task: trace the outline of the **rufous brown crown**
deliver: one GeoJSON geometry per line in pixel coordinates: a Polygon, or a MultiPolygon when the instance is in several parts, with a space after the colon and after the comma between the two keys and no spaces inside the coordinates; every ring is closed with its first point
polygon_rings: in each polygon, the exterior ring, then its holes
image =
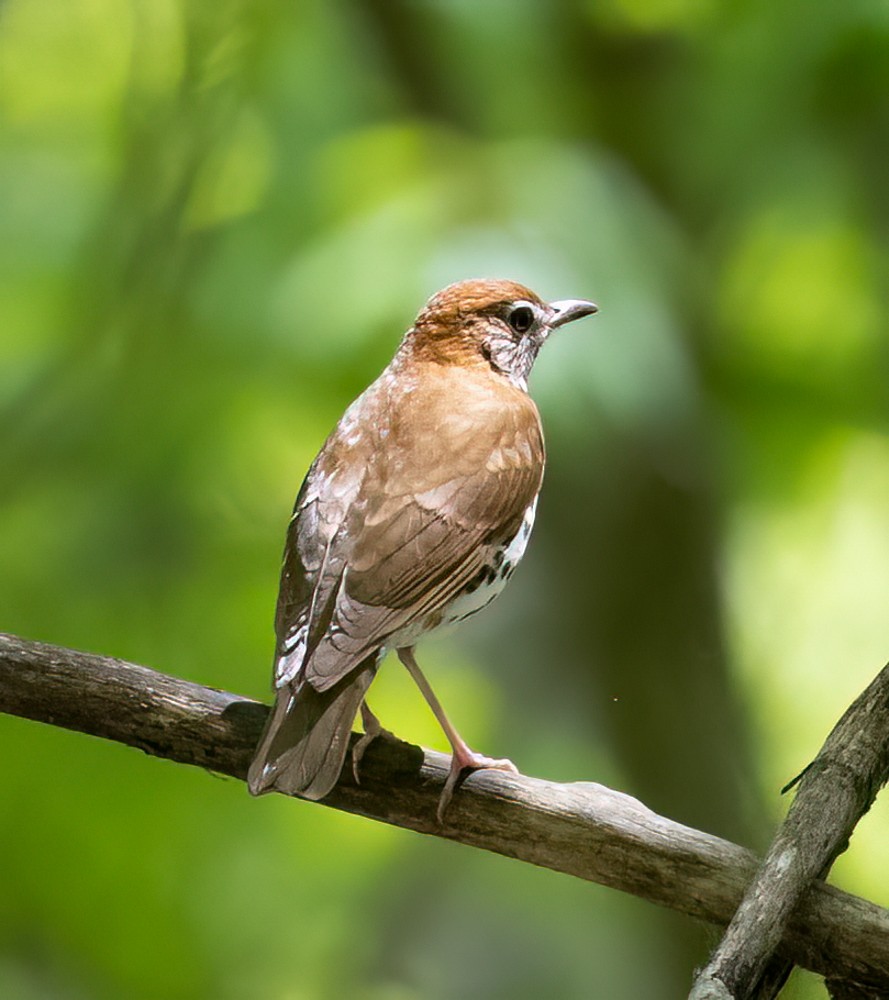
{"type": "Polygon", "coordinates": [[[453,363],[473,366],[488,365],[484,346],[493,326],[504,326],[508,311],[515,302],[527,302],[536,307],[544,307],[543,300],[527,287],[514,281],[499,279],[468,279],[449,285],[431,297],[419,314],[406,339],[415,355],[432,359],[442,363],[453,363]]]}

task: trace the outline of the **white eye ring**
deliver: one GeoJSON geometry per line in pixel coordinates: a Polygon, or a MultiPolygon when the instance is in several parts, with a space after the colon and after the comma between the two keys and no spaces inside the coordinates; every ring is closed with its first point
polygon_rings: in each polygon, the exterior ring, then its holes
{"type": "Polygon", "coordinates": [[[513,305],[508,314],[507,320],[511,328],[520,335],[526,333],[534,324],[536,317],[535,312],[532,306],[525,302],[518,302],[513,305]]]}

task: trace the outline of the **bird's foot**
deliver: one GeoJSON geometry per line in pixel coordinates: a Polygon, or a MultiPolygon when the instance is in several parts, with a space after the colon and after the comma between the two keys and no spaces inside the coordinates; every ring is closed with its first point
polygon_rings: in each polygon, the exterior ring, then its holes
{"type": "Polygon", "coordinates": [[[359,772],[361,760],[370,744],[379,736],[394,740],[398,738],[390,731],[384,728],[367,704],[363,702],[361,708],[362,724],[365,731],[355,744],[352,751],[352,770],[355,783],[361,785],[359,772]]]}
{"type": "Polygon", "coordinates": [[[483,769],[499,770],[514,774],[520,773],[514,763],[508,759],[496,759],[475,752],[464,746],[456,748],[452,758],[448,776],[441,794],[436,813],[439,824],[443,823],[444,815],[456,789],[468,772],[483,769]]]}

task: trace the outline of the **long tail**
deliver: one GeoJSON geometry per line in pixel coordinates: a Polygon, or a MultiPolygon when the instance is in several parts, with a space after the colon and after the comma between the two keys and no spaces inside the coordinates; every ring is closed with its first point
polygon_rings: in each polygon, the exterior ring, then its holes
{"type": "Polygon", "coordinates": [[[305,681],[299,687],[288,685],[280,689],[248,773],[248,788],[255,796],[272,789],[314,800],[322,798],[332,789],[339,777],[347,751],[352,723],[379,665],[376,652],[334,686],[320,693],[305,681]]]}

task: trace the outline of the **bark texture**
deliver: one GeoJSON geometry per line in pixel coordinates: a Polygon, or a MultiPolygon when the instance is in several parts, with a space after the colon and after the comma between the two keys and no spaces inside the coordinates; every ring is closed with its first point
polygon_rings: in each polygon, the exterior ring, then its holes
{"type": "MultiPolygon", "coordinates": [[[[728,925],[758,867],[756,857],[737,845],[657,815],[632,797],[588,781],[563,784],[493,771],[473,774],[458,790],[441,826],[435,819],[437,799],[447,773],[447,756],[382,737],[371,745],[361,764],[362,784],[356,785],[349,766],[323,804],[412,830],[454,840],[625,891],[705,921],[728,925]]],[[[0,634],[0,711],[122,742],[154,755],[205,768],[243,780],[269,708],[264,705],[116,659],[71,650],[0,634]]],[[[777,955],[825,976],[889,994],[889,911],[818,882],[806,889],[785,923],[777,955]]],[[[848,787],[874,793],[877,786],[855,780],[848,787]]]]}

